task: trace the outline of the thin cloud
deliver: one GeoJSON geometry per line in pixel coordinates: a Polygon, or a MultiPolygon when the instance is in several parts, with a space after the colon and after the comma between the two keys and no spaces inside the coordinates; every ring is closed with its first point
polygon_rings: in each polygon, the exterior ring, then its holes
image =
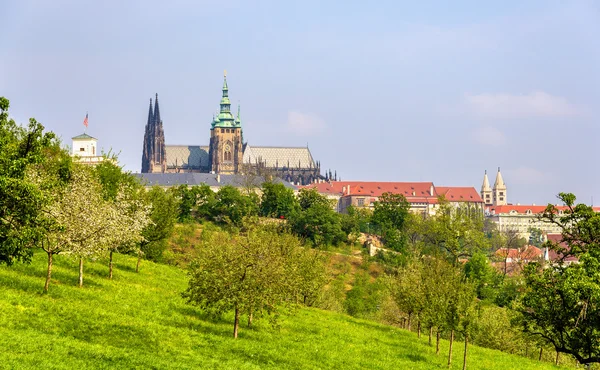
{"type": "Polygon", "coordinates": [[[552,95],[542,91],[538,91],[527,94],[517,95],[502,93],[487,93],[475,95],[465,95],[465,101],[468,109],[474,114],[482,118],[496,118],[500,119],[523,118],[553,118],[573,116],[579,115],[581,112],[575,105],[569,102],[566,98],[552,95]]]}
{"type": "Polygon", "coordinates": [[[324,120],[319,117],[312,115],[303,113],[296,111],[290,111],[288,114],[288,119],[286,127],[288,131],[294,134],[305,136],[311,136],[321,134],[327,130],[327,126],[324,120]]]}

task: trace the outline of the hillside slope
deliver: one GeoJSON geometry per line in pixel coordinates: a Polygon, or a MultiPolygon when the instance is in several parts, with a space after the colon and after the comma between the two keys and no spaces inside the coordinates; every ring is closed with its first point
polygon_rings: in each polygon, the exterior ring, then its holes
{"type": "MultiPolygon", "coordinates": [[[[442,343],[442,354],[437,357],[425,338],[418,339],[414,333],[335,313],[312,309],[299,309],[292,315],[283,315],[276,330],[265,320],[258,321],[251,330],[242,325],[238,341],[231,338],[232,318],[227,316],[220,320],[213,320],[203,315],[201,311],[185,304],[179,293],[186,288],[186,273],[178,268],[143,261],[140,273],[135,273],[135,258],[117,255],[114,281],[108,280],[105,261],[86,262],[84,288],[77,288],[77,262],[67,257],[58,256],[55,261],[55,269],[49,295],[42,294],[45,272],[45,255],[36,253],[32,265],[0,266],[0,368],[53,368],[57,369],[114,368],[186,369],[198,368],[237,369],[391,369],[421,369],[446,368],[447,342],[442,343]]],[[[469,369],[549,369],[553,366],[474,346],[469,348],[469,369]]],[[[462,343],[456,343],[453,368],[462,368],[462,343]]]]}

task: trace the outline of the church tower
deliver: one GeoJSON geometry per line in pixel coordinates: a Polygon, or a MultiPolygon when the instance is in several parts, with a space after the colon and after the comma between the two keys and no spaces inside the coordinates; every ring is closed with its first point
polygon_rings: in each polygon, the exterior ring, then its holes
{"type": "Polygon", "coordinates": [[[156,94],[154,112],[152,108],[152,98],[150,101],[148,120],[145,130],[143,148],[141,173],[162,173],[166,172],[166,166],[165,143],[163,125],[160,115],[158,99],[158,94],[156,94]]]}
{"type": "Polygon", "coordinates": [[[493,191],[493,205],[507,205],[507,199],[506,192],[507,188],[504,182],[500,171],[500,167],[498,167],[498,171],[496,179],[494,184],[493,191]]]}
{"type": "Polygon", "coordinates": [[[493,205],[492,200],[492,189],[490,185],[487,173],[487,169],[484,174],[483,183],[482,185],[480,194],[483,201],[486,206],[490,206],[493,205]]]}
{"type": "Polygon", "coordinates": [[[219,114],[213,120],[211,124],[211,132],[209,148],[209,159],[211,166],[211,172],[219,174],[235,174],[241,171],[243,155],[243,138],[240,115],[238,106],[238,115],[236,119],[231,112],[231,104],[228,95],[228,87],[225,73],[219,114]]]}

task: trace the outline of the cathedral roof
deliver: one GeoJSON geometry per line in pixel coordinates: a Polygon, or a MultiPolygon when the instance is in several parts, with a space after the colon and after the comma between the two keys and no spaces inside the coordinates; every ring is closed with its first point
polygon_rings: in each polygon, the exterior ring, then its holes
{"type": "MultiPolygon", "coordinates": [[[[155,185],[168,187],[182,185],[187,185],[192,186],[205,184],[214,187],[226,186],[243,187],[247,186],[247,179],[242,175],[218,175],[207,173],[142,173],[134,175],[145,185],[150,187],[155,185]]],[[[260,187],[265,180],[261,176],[253,177],[254,185],[260,187]]],[[[287,187],[295,190],[297,188],[290,183],[276,178],[275,183],[282,183],[287,187]]]]}
{"type": "Polygon", "coordinates": [[[166,163],[168,168],[173,168],[178,167],[184,169],[197,169],[201,167],[209,167],[209,154],[208,156],[209,146],[179,145],[165,145],[166,163]]]}
{"type": "Polygon", "coordinates": [[[266,167],[275,167],[306,168],[316,168],[316,164],[311,154],[310,150],[306,147],[279,147],[253,146],[247,145],[243,154],[243,162],[253,164],[260,162],[265,163],[266,167]]]}

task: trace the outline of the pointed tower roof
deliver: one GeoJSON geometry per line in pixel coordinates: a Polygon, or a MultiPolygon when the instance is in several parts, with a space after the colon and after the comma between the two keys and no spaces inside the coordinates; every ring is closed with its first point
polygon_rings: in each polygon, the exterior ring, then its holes
{"type": "Polygon", "coordinates": [[[241,121],[240,108],[240,104],[238,104],[238,109],[237,116],[235,120],[236,125],[239,126],[241,125],[241,121]]]}
{"type": "Polygon", "coordinates": [[[481,189],[482,192],[488,192],[492,190],[490,185],[487,173],[487,170],[485,170],[484,177],[481,189]]]}
{"type": "Polygon", "coordinates": [[[235,127],[236,123],[235,119],[231,111],[231,103],[228,96],[228,87],[226,77],[226,71],[224,74],[224,80],[222,92],[222,98],[220,102],[220,110],[216,122],[216,127],[235,127]]]}
{"type": "Polygon", "coordinates": [[[156,92],[155,99],[154,118],[154,122],[159,123],[161,122],[158,99],[158,95],[156,92]]]}
{"type": "Polygon", "coordinates": [[[500,167],[498,167],[498,169],[497,176],[495,181],[494,188],[505,188],[506,186],[504,182],[501,174],[500,167]]]}
{"type": "Polygon", "coordinates": [[[148,119],[148,124],[146,128],[147,130],[151,126],[154,121],[154,116],[152,106],[152,99],[150,98],[149,108],[148,119]]]}

